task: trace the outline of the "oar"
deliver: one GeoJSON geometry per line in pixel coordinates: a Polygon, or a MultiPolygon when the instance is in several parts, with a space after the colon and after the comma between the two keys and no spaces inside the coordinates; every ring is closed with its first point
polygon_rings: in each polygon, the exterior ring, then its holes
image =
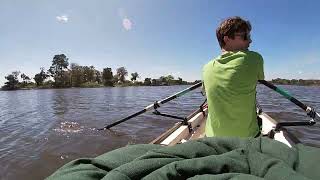
{"type": "Polygon", "coordinates": [[[142,114],[148,111],[154,109],[158,109],[156,108],[160,107],[160,104],[163,104],[168,102],[172,100],[185,94],[186,93],[191,91],[201,86],[202,84],[202,82],[200,82],[196,84],[175,94],[168,97],[162,100],[158,101],[157,101],[153,104],[151,104],[147,106],[142,110],[131,115],[127,117],[113,123],[102,128],[98,129],[99,130],[103,130],[108,129],[112,127],[128,120],[132,118],[142,114]]]}
{"type": "Polygon", "coordinates": [[[283,90],[268,82],[264,80],[257,80],[262,84],[263,84],[268,87],[279,93],[292,102],[301,108],[305,111],[306,111],[308,116],[309,116],[314,120],[320,120],[320,115],[312,108],[304,104],[300,101],[293,97],[289,94],[283,90]]]}

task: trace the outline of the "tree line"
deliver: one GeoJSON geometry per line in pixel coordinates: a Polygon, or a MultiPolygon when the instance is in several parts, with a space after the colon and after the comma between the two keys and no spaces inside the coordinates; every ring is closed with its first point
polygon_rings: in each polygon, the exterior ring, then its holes
{"type": "Polygon", "coordinates": [[[191,84],[191,83],[184,81],[179,76],[176,80],[172,75],[162,76],[157,79],[145,78],[144,81],[139,81],[136,79],[140,78],[139,74],[136,72],[131,73],[130,80],[127,80],[128,72],[125,67],[120,67],[116,69],[116,74],[113,73],[112,68],[109,67],[103,68],[102,72],[98,70],[93,66],[82,66],[78,64],[74,63],[69,64],[69,60],[65,54],[58,54],[53,57],[52,64],[46,72],[44,67],[40,67],[40,72],[36,74],[33,78],[31,78],[25,74],[19,71],[15,71],[4,77],[7,81],[3,87],[2,85],[2,90],[14,90],[24,88],[56,88],[79,87],[100,87],[107,86],[111,87],[116,86],[148,86],[171,85],[176,85],[191,84]],[[19,76],[23,80],[19,82],[19,76]]]}
{"type": "Polygon", "coordinates": [[[320,84],[320,80],[316,80],[312,79],[308,80],[300,79],[290,79],[292,80],[278,78],[276,79],[272,79],[271,82],[275,84],[286,85],[295,85],[310,86],[314,85],[319,86],[320,84]]]}

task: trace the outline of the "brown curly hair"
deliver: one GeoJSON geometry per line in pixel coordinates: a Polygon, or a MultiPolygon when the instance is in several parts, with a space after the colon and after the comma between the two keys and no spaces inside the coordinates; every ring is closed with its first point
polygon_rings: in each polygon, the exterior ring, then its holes
{"type": "Polygon", "coordinates": [[[217,39],[221,48],[225,46],[224,37],[224,36],[228,36],[230,38],[234,38],[235,33],[251,31],[251,26],[250,22],[243,19],[240,17],[236,16],[234,17],[230,17],[223,21],[220,25],[216,30],[216,33],[217,39]]]}

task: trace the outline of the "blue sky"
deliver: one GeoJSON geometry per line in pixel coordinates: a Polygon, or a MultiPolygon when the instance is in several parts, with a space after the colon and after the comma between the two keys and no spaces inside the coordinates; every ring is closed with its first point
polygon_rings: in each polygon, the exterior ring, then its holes
{"type": "Polygon", "coordinates": [[[4,76],[15,70],[18,70],[32,77],[39,72],[40,67],[49,68],[54,55],[63,53],[67,55],[70,63],[77,63],[81,65],[93,65],[99,70],[105,67],[111,67],[114,71],[121,66],[126,67],[129,72],[138,72],[143,80],[146,77],[156,78],[162,75],[170,74],[191,81],[201,78],[201,70],[203,65],[221,52],[215,36],[215,29],[221,21],[227,17],[237,15],[249,20],[253,27],[251,34],[253,41],[250,49],[259,52],[264,57],[265,73],[266,79],[278,78],[320,79],[319,67],[320,63],[320,22],[319,1],[307,1],[271,0],[267,1],[243,0],[226,0],[222,1],[208,0],[151,0],[111,0],[105,1],[101,0],[79,1],[71,0],[67,1],[57,0],[53,1],[45,0],[22,1],[10,0],[0,0],[0,86],[5,82],[4,76]]]}

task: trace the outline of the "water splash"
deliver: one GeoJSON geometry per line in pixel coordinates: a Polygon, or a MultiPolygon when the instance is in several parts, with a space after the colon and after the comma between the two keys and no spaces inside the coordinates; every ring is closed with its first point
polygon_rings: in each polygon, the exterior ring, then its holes
{"type": "Polygon", "coordinates": [[[52,129],[57,132],[68,133],[77,133],[82,132],[84,127],[79,125],[80,124],[76,122],[72,122],[66,121],[60,123],[60,127],[58,128],[52,129]]]}

